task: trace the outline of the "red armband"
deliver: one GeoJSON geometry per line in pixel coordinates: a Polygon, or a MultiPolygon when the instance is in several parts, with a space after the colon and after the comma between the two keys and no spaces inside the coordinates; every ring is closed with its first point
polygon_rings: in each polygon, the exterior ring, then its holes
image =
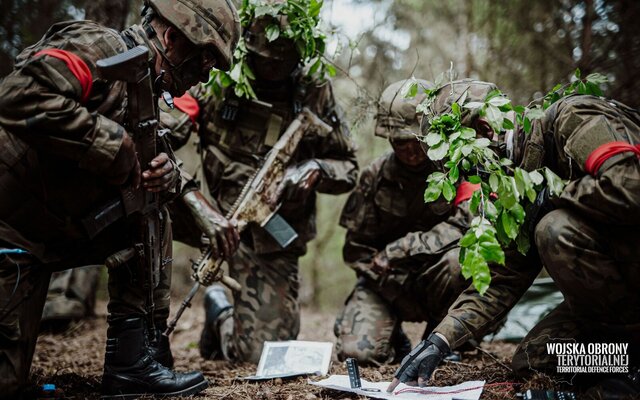
{"type": "Polygon", "coordinates": [[[454,200],[454,206],[458,206],[461,203],[465,201],[470,199],[473,195],[473,193],[481,188],[481,184],[473,184],[469,182],[462,182],[457,189],[456,196],[454,200]]]}
{"type": "Polygon", "coordinates": [[[600,146],[597,148],[590,154],[585,162],[585,171],[594,177],[597,174],[603,163],[610,158],[618,154],[626,152],[632,152],[636,154],[636,156],[640,157],[640,145],[633,145],[626,142],[611,142],[600,146]]]}
{"type": "Polygon", "coordinates": [[[189,116],[192,122],[195,124],[200,111],[199,105],[196,99],[192,97],[189,93],[185,93],[182,97],[174,98],[174,105],[180,110],[189,116]]]}
{"type": "Polygon", "coordinates": [[[93,80],[91,72],[86,63],[79,57],[71,52],[59,49],[46,49],[38,52],[33,56],[45,55],[62,60],[67,66],[72,73],[78,80],[80,84],[82,92],[81,93],[81,103],[85,104],[90,95],[93,80]]]}

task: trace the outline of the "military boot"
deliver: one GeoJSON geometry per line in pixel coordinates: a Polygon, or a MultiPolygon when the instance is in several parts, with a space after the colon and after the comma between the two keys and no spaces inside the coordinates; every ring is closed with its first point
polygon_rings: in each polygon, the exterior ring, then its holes
{"type": "Polygon", "coordinates": [[[204,304],[206,320],[201,335],[199,346],[201,356],[206,359],[219,359],[223,358],[223,353],[221,347],[220,325],[225,319],[230,318],[233,312],[233,308],[225,294],[224,288],[221,285],[215,284],[206,289],[204,304]]]}
{"type": "Polygon", "coordinates": [[[149,349],[153,359],[167,368],[171,369],[174,365],[174,360],[170,346],[169,337],[163,334],[167,328],[167,322],[165,318],[163,320],[155,322],[155,326],[153,330],[150,334],[153,340],[150,344],[149,349]]]}
{"type": "Polygon", "coordinates": [[[145,333],[145,324],[142,317],[133,317],[109,320],[103,378],[102,379],[102,399],[132,399],[144,395],[179,396],[186,396],[198,393],[206,388],[208,384],[201,372],[177,373],[163,366],[154,360],[149,352],[147,340],[145,333]]]}

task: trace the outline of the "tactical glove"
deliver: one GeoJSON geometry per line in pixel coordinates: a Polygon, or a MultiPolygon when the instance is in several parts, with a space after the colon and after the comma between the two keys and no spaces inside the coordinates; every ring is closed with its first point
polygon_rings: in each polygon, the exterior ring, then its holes
{"type": "Polygon", "coordinates": [[[217,257],[221,257],[228,259],[233,255],[238,248],[240,240],[239,234],[235,223],[231,222],[215,210],[199,191],[191,191],[182,196],[183,201],[187,205],[191,212],[199,229],[210,239],[210,244],[212,248],[212,253],[217,257]]]}
{"type": "Polygon", "coordinates": [[[400,366],[396,372],[393,380],[387,389],[388,392],[392,392],[400,382],[410,385],[415,385],[416,381],[419,386],[426,386],[434,371],[446,355],[451,351],[449,345],[440,337],[433,332],[427,339],[420,342],[402,361],[400,366]]]}
{"type": "Polygon", "coordinates": [[[307,198],[320,182],[321,176],[321,169],[317,162],[313,160],[308,160],[295,166],[291,166],[286,169],[284,178],[276,192],[276,202],[284,200],[297,201],[303,201],[307,198]]]}
{"type": "Polygon", "coordinates": [[[131,184],[135,188],[139,187],[141,179],[141,168],[136,153],[135,144],[129,135],[125,132],[123,135],[123,139],[119,149],[113,161],[107,171],[107,181],[112,184],[119,185],[131,184]]]}

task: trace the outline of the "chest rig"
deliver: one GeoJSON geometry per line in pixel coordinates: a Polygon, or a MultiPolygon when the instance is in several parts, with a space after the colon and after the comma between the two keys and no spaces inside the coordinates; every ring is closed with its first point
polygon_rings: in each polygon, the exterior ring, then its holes
{"type": "Polygon", "coordinates": [[[302,109],[307,90],[307,86],[297,82],[290,85],[285,85],[269,91],[262,91],[257,94],[262,98],[269,99],[269,102],[257,99],[248,99],[240,98],[231,90],[226,90],[222,102],[215,104],[210,103],[210,108],[207,112],[207,120],[202,139],[205,144],[214,146],[231,156],[250,160],[262,157],[270,150],[294,118],[302,109]]]}

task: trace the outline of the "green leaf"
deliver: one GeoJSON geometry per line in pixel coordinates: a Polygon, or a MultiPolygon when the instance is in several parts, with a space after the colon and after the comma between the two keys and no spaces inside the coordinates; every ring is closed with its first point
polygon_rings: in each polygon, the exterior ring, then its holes
{"type": "Polygon", "coordinates": [[[547,185],[553,195],[558,196],[561,194],[564,189],[565,183],[564,181],[549,169],[546,166],[543,170],[545,177],[547,181],[547,185]]]}
{"type": "Polygon", "coordinates": [[[487,121],[495,131],[499,131],[502,126],[504,118],[503,113],[496,106],[489,104],[485,109],[487,121]]]}
{"type": "Polygon", "coordinates": [[[543,183],[544,177],[537,170],[529,173],[529,176],[534,184],[537,185],[539,185],[543,183]]]}
{"type": "Polygon", "coordinates": [[[469,176],[468,179],[469,182],[475,184],[481,183],[482,181],[480,177],[476,175],[472,175],[474,176],[469,176]]]}
{"type": "Polygon", "coordinates": [[[462,247],[468,247],[475,243],[478,240],[472,230],[468,230],[466,234],[460,239],[459,246],[462,247]]]}
{"type": "Polygon", "coordinates": [[[424,196],[424,202],[427,203],[433,202],[439,198],[442,190],[442,184],[439,184],[435,182],[431,182],[425,191],[424,196]]]}
{"type": "Polygon", "coordinates": [[[497,192],[499,187],[499,180],[497,175],[495,174],[491,174],[489,180],[489,184],[493,192],[497,192]]]}
{"type": "Polygon", "coordinates": [[[438,161],[443,159],[446,155],[449,149],[449,143],[445,142],[443,142],[438,145],[430,148],[427,153],[427,156],[433,161],[438,161]]]}
{"type": "Polygon", "coordinates": [[[505,260],[505,254],[497,240],[494,239],[494,242],[481,242],[479,251],[481,255],[487,263],[496,263],[504,266],[505,260]]]}
{"type": "Polygon", "coordinates": [[[578,79],[582,78],[581,77],[581,72],[579,68],[576,68],[575,72],[574,70],[574,76],[578,79]]]}
{"type": "Polygon", "coordinates": [[[518,224],[522,224],[524,222],[525,216],[525,211],[523,207],[523,206],[518,203],[516,203],[509,211],[510,213],[518,224]]]}
{"type": "Polygon", "coordinates": [[[536,106],[536,107],[528,109],[525,114],[526,117],[531,120],[539,119],[543,118],[545,114],[543,108],[539,106],[536,106]]]}
{"type": "Polygon", "coordinates": [[[456,190],[449,180],[446,180],[443,185],[442,192],[443,197],[449,202],[455,197],[456,190]]]}
{"type": "Polygon", "coordinates": [[[418,89],[418,83],[416,79],[412,78],[406,82],[403,86],[400,92],[401,97],[404,98],[413,98],[417,95],[418,89]]]}
{"type": "Polygon", "coordinates": [[[498,214],[498,210],[494,203],[491,201],[487,201],[483,204],[485,204],[485,214],[488,220],[494,220],[497,218],[498,214]]]}
{"type": "Polygon", "coordinates": [[[278,26],[274,24],[271,24],[266,27],[265,33],[268,41],[272,42],[279,38],[280,34],[280,30],[278,26]]]}
{"type": "Polygon", "coordinates": [[[460,111],[460,105],[459,107],[458,103],[454,102],[451,106],[453,114],[460,116],[461,112],[460,111]]]}
{"type": "Polygon", "coordinates": [[[463,160],[462,161],[462,167],[465,171],[469,171],[469,170],[471,167],[471,165],[469,161],[465,159],[463,160]]]}
{"type": "Polygon", "coordinates": [[[463,103],[463,107],[467,109],[473,110],[478,109],[484,106],[484,103],[480,102],[468,102],[464,104],[463,103]]]}
{"type": "Polygon", "coordinates": [[[468,140],[476,137],[476,132],[474,129],[466,127],[463,127],[460,131],[462,140],[463,139],[468,140]]]}
{"type": "Polygon", "coordinates": [[[526,134],[528,134],[530,133],[532,128],[531,121],[529,118],[525,117],[524,120],[524,130],[526,134]]]}
{"type": "Polygon", "coordinates": [[[453,166],[449,171],[449,178],[452,182],[456,182],[458,180],[459,176],[459,170],[457,166],[453,166]]]}
{"type": "Polygon", "coordinates": [[[503,128],[506,130],[511,130],[515,128],[514,124],[513,123],[510,119],[506,118],[503,121],[503,128]]]}
{"type": "Polygon", "coordinates": [[[508,98],[500,96],[492,98],[487,102],[490,104],[494,106],[499,107],[506,105],[510,103],[510,101],[508,98]]]}
{"type": "Polygon", "coordinates": [[[501,214],[500,220],[502,227],[508,238],[513,239],[517,238],[518,232],[518,228],[516,222],[514,218],[507,210],[503,210],[501,214]]]}
{"type": "Polygon", "coordinates": [[[427,145],[431,147],[435,146],[442,142],[444,138],[443,137],[440,133],[435,132],[431,132],[426,136],[425,140],[427,145]]]}
{"type": "Polygon", "coordinates": [[[326,70],[329,76],[331,77],[335,77],[336,75],[336,69],[333,65],[329,64],[326,64],[326,70]]]}

